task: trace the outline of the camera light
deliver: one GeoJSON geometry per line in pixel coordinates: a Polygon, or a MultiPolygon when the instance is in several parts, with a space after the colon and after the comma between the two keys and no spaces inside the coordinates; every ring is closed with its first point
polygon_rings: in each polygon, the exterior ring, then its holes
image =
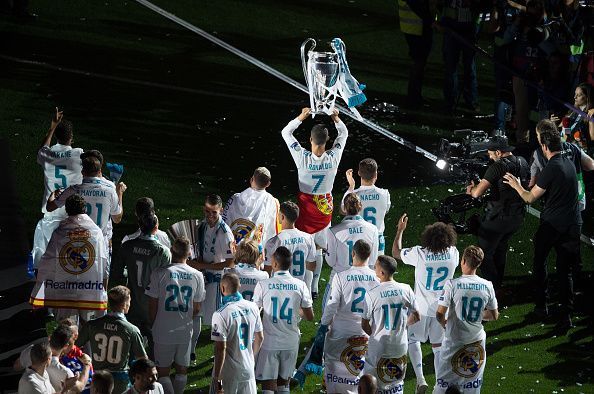
{"type": "Polygon", "coordinates": [[[446,160],[440,159],[436,162],[437,169],[438,167],[440,170],[444,170],[446,168],[447,164],[446,160]]]}

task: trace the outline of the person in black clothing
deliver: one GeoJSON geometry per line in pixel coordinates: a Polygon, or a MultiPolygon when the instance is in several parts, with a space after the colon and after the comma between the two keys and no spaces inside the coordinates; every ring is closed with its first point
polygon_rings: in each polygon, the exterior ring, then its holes
{"type": "Polygon", "coordinates": [[[491,194],[483,215],[480,220],[480,225],[477,232],[479,246],[483,249],[485,255],[481,269],[481,276],[493,283],[495,289],[501,288],[504,275],[509,240],[512,236],[522,225],[525,214],[525,203],[511,187],[503,182],[503,178],[506,173],[510,173],[520,178],[523,186],[527,188],[529,180],[529,167],[525,159],[520,156],[514,156],[512,152],[514,148],[509,146],[505,137],[492,137],[488,147],[489,158],[494,161],[488,168],[483,178],[476,186],[472,182],[467,188],[467,193],[473,197],[480,197],[490,188],[491,194]]]}
{"type": "Polygon", "coordinates": [[[562,145],[559,133],[544,132],[537,135],[541,149],[548,161],[537,179],[536,184],[530,191],[524,189],[519,179],[512,174],[508,173],[504,176],[506,183],[516,190],[522,199],[527,203],[531,203],[544,196],[544,206],[540,218],[540,224],[534,237],[534,268],[536,303],[534,313],[542,317],[548,317],[547,299],[548,295],[548,280],[546,260],[551,249],[555,248],[557,257],[556,264],[560,290],[562,316],[556,328],[565,331],[572,327],[570,314],[573,308],[574,295],[573,291],[572,270],[579,255],[580,243],[580,234],[582,221],[578,203],[578,186],[575,167],[572,161],[561,154],[562,145]]]}

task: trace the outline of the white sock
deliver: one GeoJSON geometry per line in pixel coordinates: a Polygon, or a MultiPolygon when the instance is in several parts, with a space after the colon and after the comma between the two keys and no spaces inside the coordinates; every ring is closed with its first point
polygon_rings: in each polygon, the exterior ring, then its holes
{"type": "Polygon", "coordinates": [[[187,382],[187,375],[185,374],[176,374],[173,383],[174,394],[183,394],[185,386],[186,386],[187,382]]]}
{"type": "Polygon", "coordinates": [[[436,375],[436,379],[437,379],[437,375],[438,367],[440,361],[440,357],[441,347],[432,347],[432,349],[434,356],[434,370],[436,375]]]}
{"type": "Polygon", "coordinates": [[[290,390],[288,385],[284,385],[286,386],[277,386],[277,388],[276,392],[279,393],[290,393],[290,390]]]}
{"type": "Polygon", "coordinates": [[[416,376],[417,382],[424,382],[425,380],[423,372],[422,357],[421,345],[419,341],[413,341],[408,343],[408,352],[411,363],[416,376]]]}
{"type": "Polygon", "coordinates": [[[323,253],[322,249],[317,249],[316,252],[316,265],[315,270],[313,275],[313,279],[311,288],[311,292],[318,293],[318,289],[320,276],[323,264],[323,253]]]}
{"type": "Polygon", "coordinates": [[[191,349],[191,353],[196,353],[196,349],[199,338],[201,331],[201,324],[202,320],[201,316],[195,316],[193,319],[193,331],[191,343],[192,345],[191,349]]]}
{"type": "Polygon", "coordinates": [[[157,380],[163,387],[164,393],[167,394],[174,394],[174,390],[172,382],[169,376],[165,377],[161,377],[157,380]]]}
{"type": "Polygon", "coordinates": [[[313,278],[314,273],[312,271],[308,270],[306,270],[304,280],[308,289],[310,292],[311,294],[311,289],[313,278]]]}

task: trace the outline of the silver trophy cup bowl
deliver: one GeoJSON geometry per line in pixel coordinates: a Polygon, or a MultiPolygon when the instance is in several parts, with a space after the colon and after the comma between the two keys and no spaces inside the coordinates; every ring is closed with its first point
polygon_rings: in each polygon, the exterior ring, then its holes
{"type": "Polygon", "coordinates": [[[195,259],[198,254],[196,248],[199,247],[198,242],[198,227],[200,226],[201,220],[195,219],[188,219],[173,224],[168,231],[168,232],[172,239],[183,236],[189,239],[191,246],[191,254],[190,258],[195,259]]]}
{"type": "Polygon", "coordinates": [[[307,86],[309,91],[312,114],[331,114],[333,109],[337,91],[336,84],[338,78],[339,68],[338,55],[333,52],[315,52],[316,41],[310,38],[303,42],[301,49],[302,64],[307,86]],[[310,43],[312,47],[305,51],[310,43]]]}

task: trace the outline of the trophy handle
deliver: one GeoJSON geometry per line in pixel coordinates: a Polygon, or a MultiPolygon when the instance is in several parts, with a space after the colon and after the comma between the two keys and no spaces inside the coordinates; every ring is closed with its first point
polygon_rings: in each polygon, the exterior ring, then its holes
{"type": "Polygon", "coordinates": [[[309,43],[313,43],[312,44],[311,48],[306,52],[308,53],[313,50],[316,46],[316,41],[312,38],[308,38],[302,43],[301,48],[301,53],[302,65],[306,84],[309,88],[309,82],[307,66],[307,58],[305,49],[309,43]]]}

